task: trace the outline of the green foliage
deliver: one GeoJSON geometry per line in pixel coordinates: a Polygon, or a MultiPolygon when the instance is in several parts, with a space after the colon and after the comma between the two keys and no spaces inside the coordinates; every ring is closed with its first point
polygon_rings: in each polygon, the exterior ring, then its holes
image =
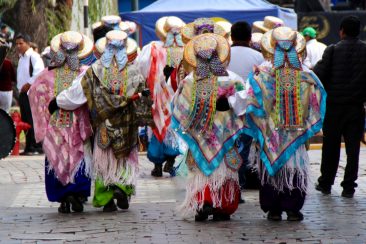
{"type": "Polygon", "coordinates": [[[13,8],[15,4],[18,1],[16,0],[0,0],[0,12],[2,12],[7,9],[13,8]]]}
{"type": "Polygon", "coordinates": [[[108,14],[118,14],[118,9],[116,5],[114,0],[89,0],[89,7],[88,12],[91,23],[94,23],[100,20],[101,18],[102,17],[108,14]]]}
{"type": "Polygon", "coordinates": [[[56,7],[54,8],[50,6],[46,9],[47,26],[48,32],[48,41],[49,41],[56,35],[62,32],[66,31],[70,29],[71,18],[72,14],[71,9],[64,3],[58,3],[56,7]]]}

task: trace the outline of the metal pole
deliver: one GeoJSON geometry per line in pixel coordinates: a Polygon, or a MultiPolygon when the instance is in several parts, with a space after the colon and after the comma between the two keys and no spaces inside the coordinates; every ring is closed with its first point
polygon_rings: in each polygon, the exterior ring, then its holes
{"type": "MultiPolygon", "coordinates": [[[[132,0],[131,3],[131,7],[132,11],[136,11],[139,10],[139,0],[132,0]]],[[[136,31],[134,34],[134,38],[139,45],[140,38],[139,37],[139,35],[140,31],[138,27],[136,31]]]]}
{"type": "Polygon", "coordinates": [[[88,33],[88,0],[84,0],[84,34],[87,35],[88,33]]]}
{"type": "Polygon", "coordinates": [[[139,0],[132,0],[131,5],[132,12],[133,11],[137,11],[139,8],[139,0]]]}

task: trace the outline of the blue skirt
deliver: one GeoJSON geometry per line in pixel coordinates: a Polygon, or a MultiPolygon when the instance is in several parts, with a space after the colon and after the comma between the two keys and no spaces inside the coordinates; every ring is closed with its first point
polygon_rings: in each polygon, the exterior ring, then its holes
{"type": "Polygon", "coordinates": [[[179,148],[174,148],[170,145],[166,145],[164,142],[160,143],[157,139],[154,134],[153,134],[148,146],[147,156],[149,160],[155,164],[162,164],[170,157],[175,157],[179,155],[180,153],[179,148]]]}
{"type": "Polygon", "coordinates": [[[49,163],[46,157],[45,162],[45,180],[46,192],[49,202],[59,202],[68,195],[74,194],[78,196],[86,197],[85,198],[90,196],[91,182],[90,178],[84,175],[85,167],[83,161],[81,166],[76,174],[75,178],[75,182],[64,185],[58,181],[55,174],[53,170],[48,173],[48,167],[49,163]]]}

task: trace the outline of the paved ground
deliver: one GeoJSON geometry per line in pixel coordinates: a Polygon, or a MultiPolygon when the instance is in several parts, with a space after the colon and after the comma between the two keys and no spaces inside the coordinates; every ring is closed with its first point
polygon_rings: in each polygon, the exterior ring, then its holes
{"type": "MultiPolygon", "coordinates": [[[[128,211],[107,214],[87,204],[85,213],[79,214],[61,215],[57,213],[58,204],[48,203],[45,194],[43,180],[44,176],[43,157],[12,157],[0,162],[0,243],[7,243],[187,243],[366,243],[366,148],[362,148],[360,159],[360,176],[358,181],[359,185],[354,199],[345,199],[340,197],[341,189],[339,185],[342,178],[338,177],[331,196],[324,196],[320,193],[314,191],[312,184],[303,211],[306,217],[303,222],[296,223],[284,221],[277,223],[267,221],[258,204],[258,194],[256,190],[244,192],[246,203],[241,205],[230,222],[218,222],[208,221],[204,223],[196,223],[191,219],[185,220],[180,217],[174,208],[182,201],[184,194],[183,180],[169,178],[167,174],[163,179],[152,178],[149,174],[152,167],[143,155],[139,157],[142,163],[141,176],[138,182],[137,192],[128,211]]],[[[312,176],[313,182],[319,175],[320,151],[314,150],[310,152],[312,176]]],[[[339,175],[343,176],[345,156],[342,151],[342,159],[339,175]]]]}

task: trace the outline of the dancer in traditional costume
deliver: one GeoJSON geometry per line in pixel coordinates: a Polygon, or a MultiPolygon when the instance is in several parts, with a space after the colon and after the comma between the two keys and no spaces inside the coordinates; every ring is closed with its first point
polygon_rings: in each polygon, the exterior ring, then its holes
{"type": "Polygon", "coordinates": [[[173,107],[172,126],[183,140],[187,143],[189,150],[187,158],[189,173],[185,200],[181,207],[182,214],[187,215],[196,213],[195,221],[203,221],[213,214],[214,220],[228,220],[238,207],[239,195],[238,170],[241,164],[241,158],[236,149],[235,142],[244,124],[229,107],[227,97],[244,88],[243,81],[239,76],[225,68],[230,55],[230,45],[224,37],[214,34],[203,34],[194,38],[185,46],[184,59],[195,70],[182,81],[174,98],[173,107]]]}
{"type": "Polygon", "coordinates": [[[246,126],[244,132],[254,138],[259,146],[258,172],[261,178],[260,197],[260,204],[263,211],[268,212],[267,219],[272,220],[282,220],[282,212],[287,212],[287,221],[300,221],[304,218],[300,210],[303,206],[306,194],[309,171],[309,160],[304,143],[322,128],[324,116],[326,95],[322,84],[313,72],[305,69],[302,64],[305,48],[305,40],[300,34],[287,27],[279,27],[264,34],[261,43],[262,51],[269,61],[255,68],[254,72],[249,75],[248,82],[248,89],[237,93],[229,98],[229,102],[238,115],[244,115],[246,126]]]}
{"type": "Polygon", "coordinates": [[[138,170],[137,137],[139,121],[138,113],[144,105],[141,96],[149,96],[149,91],[144,89],[145,82],[133,61],[136,56],[137,44],[134,40],[128,38],[126,33],[118,30],[114,30],[107,33],[106,37],[97,41],[95,47],[99,60],[93,64],[81,81],[74,83],[72,87],[57,96],[57,106],[69,110],[87,103],[91,113],[95,135],[94,140],[93,161],[94,173],[96,178],[93,205],[97,207],[103,207],[104,212],[116,211],[118,205],[119,209],[128,209],[130,196],[134,193],[138,170]],[[117,200],[117,207],[113,200],[117,200]]]}
{"type": "Polygon", "coordinates": [[[89,38],[77,32],[69,31],[60,34],[54,37],[51,42],[51,46],[52,62],[55,67],[46,69],[40,74],[29,91],[29,96],[34,122],[35,135],[37,142],[43,142],[43,147],[46,157],[46,174],[45,179],[47,196],[50,202],[61,202],[58,212],[62,213],[70,213],[70,204],[73,211],[82,213],[83,209],[82,199],[86,199],[90,195],[91,179],[90,181],[91,170],[90,147],[87,147],[88,141],[92,133],[92,130],[86,105],[73,109],[58,109],[53,105],[55,102],[54,98],[64,90],[71,86],[74,80],[83,76],[87,68],[81,64],[88,61],[92,53],[93,43],[89,38]]]}
{"type": "Polygon", "coordinates": [[[147,156],[150,161],[154,163],[154,168],[151,173],[152,176],[158,177],[162,177],[163,168],[162,166],[165,161],[164,172],[171,172],[175,161],[176,156],[180,154],[179,147],[174,134],[170,129],[171,111],[170,104],[174,94],[173,90],[166,83],[174,68],[178,67],[183,56],[183,43],[180,31],[185,24],[181,19],[173,16],[160,18],[156,23],[156,34],[162,41],[153,41],[144,47],[138,57],[139,68],[144,77],[151,92],[151,98],[153,102],[152,111],[154,122],[150,139],[147,156]]]}

